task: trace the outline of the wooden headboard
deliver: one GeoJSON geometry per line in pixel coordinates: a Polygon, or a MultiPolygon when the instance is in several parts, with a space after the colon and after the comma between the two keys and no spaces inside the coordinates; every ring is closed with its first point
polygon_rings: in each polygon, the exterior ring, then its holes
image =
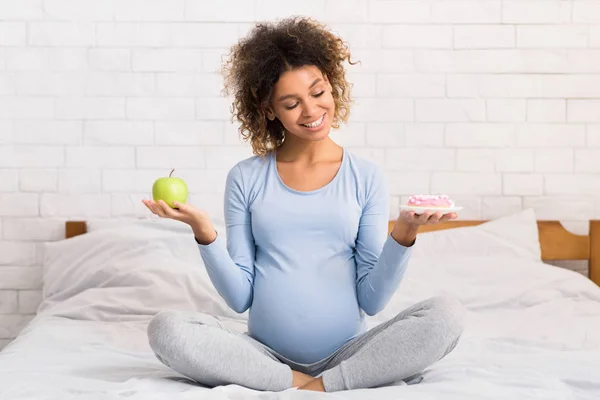
{"type": "MultiPolygon", "coordinates": [[[[538,221],[539,237],[543,261],[568,260],[587,260],[589,265],[589,278],[600,286],[600,220],[590,220],[589,225],[589,235],[577,235],[567,231],[559,221],[538,221]]],[[[482,220],[461,220],[459,221],[450,221],[439,224],[421,226],[419,233],[438,230],[478,225],[488,221],[482,220]]],[[[87,229],[86,221],[66,221],[65,237],[69,238],[86,233],[87,229]]],[[[388,232],[393,228],[395,221],[389,221],[388,232]]]]}

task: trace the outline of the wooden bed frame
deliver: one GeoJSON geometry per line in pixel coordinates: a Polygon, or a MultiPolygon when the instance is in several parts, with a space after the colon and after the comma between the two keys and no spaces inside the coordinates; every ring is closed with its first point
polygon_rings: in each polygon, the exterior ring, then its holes
{"type": "MultiPolygon", "coordinates": [[[[539,237],[543,261],[568,260],[587,260],[589,267],[589,278],[598,285],[600,285],[600,220],[590,220],[589,225],[589,235],[577,235],[567,231],[559,221],[538,221],[539,237]]],[[[463,221],[451,221],[439,224],[422,226],[419,233],[438,230],[478,225],[488,221],[482,220],[465,220],[463,221]]],[[[87,221],[66,221],[65,237],[70,238],[87,232],[87,221]]],[[[388,232],[393,228],[395,221],[389,221],[388,232]]]]}

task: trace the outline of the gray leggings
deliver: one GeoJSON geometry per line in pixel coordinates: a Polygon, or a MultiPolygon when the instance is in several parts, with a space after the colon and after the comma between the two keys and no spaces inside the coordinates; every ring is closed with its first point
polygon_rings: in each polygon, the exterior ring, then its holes
{"type": "Polygon", "coordinates": [[[202,313],[171,311],[163,311],[157,314],[148,325],[148,334],[150,346],[159,360],[168,367],[204,385],[212,387],[220,385],[236,384],[257,390],[281,391],[292,387],[292,369],[316,377],[321,376],[326,392],[383,386],[415,377],[427,367],[447,355],[456,345],[463,331],[463,306],[452,297],[438,296],[418,303],[400,313],[395,317],[352,339],[326,358],[311,364],[299,364],[287,359],[263,344],[247,335],[230,330],[213,317],[202,313]]]}

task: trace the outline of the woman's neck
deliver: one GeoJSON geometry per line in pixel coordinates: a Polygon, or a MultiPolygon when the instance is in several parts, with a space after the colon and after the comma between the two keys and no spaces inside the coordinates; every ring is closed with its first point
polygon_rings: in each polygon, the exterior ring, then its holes
{"type": "Polygon", "coordinates": [[[288,136],[282,145],[277,150],[277,161],[286,162],[300,162],[312,164],[317,162],[331,159],[341,157],[342,152],[342,148],[329,137],[320,141],[301,141],[288,136]]]}

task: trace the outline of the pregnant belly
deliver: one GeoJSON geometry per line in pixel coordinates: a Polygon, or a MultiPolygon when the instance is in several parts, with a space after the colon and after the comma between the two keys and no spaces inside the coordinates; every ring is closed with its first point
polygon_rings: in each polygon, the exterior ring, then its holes
{"type": "Polygon", "coordinates": [[[248,326],[250,335],[288,359],[303,364],[316,362],[328,356],[347,341],[363,331],[363,319],[358,304],[353,280],[347,283],[344,279],[328,283],[318,279],[306,279],[306,277],[297,277],[291,286],[287,278],[284,282],[272,276],[268,279],[255,279],[253,302],[249,314],[248,326]]]}

